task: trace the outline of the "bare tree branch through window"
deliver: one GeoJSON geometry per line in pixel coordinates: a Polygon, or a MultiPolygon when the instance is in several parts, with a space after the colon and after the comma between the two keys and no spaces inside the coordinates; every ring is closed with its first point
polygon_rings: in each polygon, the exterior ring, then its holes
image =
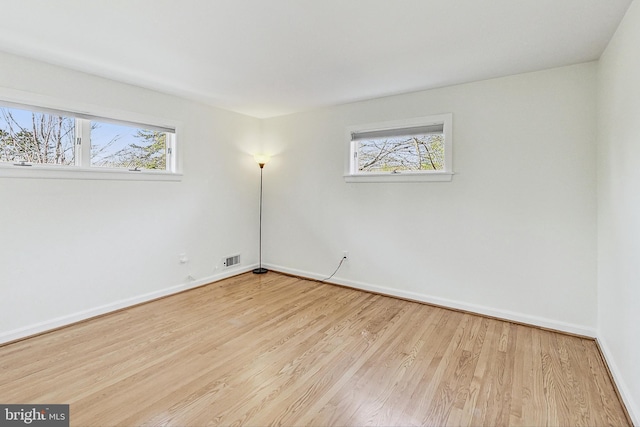
{"type": "Polygon", "coordinates": [[[425,135],[416,135],[409,137],[393,137],[359,140],[356,150],[358,170],[364,172],[390,172],[413,171],[438,171],[444,169],[444,138],[442,134],[429,134],[425,135]]]}

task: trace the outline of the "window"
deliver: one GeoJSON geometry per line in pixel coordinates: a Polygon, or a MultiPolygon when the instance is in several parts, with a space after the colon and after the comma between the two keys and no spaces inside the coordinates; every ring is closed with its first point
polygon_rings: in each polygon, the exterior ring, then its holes
{"type": "Polygon", "coordinates": [[[344,178],[349,182],[432,181],[450,181],[452,176],[452,113],[414,119],[354,126],[348,128],[349,146],[349,154],[348,171],[344,178]]]}
{"type": "Polygon", "coordinates": [[[177,175],[175,128],[137,123],[128,121],[10,103],[0,103],[0,176],[108,179],[171,179],[177,175]]]}
{"type": "Polygon", "coordinates": [[[157,170],[170,170],[170,155],[174,133],[169,131],[155,130],[148,127],[137,127],[129,125],[90,121],[90,139],[91,143],[90,158],[90,167],[125,168],[132,170],[138,169],[157,170]]]}
{"type": "Polygon", "coordinates": [[[40,164],[75,165],[75,151],[74,147],[75,133],[75,120],[70,117],[7,107],[0,107],[0,162],[4,162],[20,164],[40,164]]]}

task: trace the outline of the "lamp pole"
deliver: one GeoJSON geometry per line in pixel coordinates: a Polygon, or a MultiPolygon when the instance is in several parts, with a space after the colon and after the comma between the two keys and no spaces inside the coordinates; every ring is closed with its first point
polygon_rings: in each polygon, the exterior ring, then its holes
{"type": "Polygon", "coordinates": [[[256,160],[260,168],[260,198],[259,221],[259,268],[254,269],[253,272],[255,274],[264,274],[268,272],[268,270],[262,267],[262,224],[263,186],[263,171],[266,160],[262,157],[256,156],[256,160]]]}

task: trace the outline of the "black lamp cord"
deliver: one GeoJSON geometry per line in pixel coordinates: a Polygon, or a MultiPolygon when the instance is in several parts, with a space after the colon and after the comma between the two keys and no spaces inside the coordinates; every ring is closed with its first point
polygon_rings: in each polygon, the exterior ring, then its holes
{"type": "Polygon", "coordinates": [[[342,265],[343,263],[347,258],[346,256],[343,256],[340,261],[337,267],[333,273],[328,277],[324,279],[320,280],[320,282],[324,282],[332,278],[338,271],[342,265]]]}

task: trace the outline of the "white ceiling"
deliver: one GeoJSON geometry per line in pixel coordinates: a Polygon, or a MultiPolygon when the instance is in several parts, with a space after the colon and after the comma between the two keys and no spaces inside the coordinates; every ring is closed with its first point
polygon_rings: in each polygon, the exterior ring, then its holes
{"type": "Polygon", "coordinates": [[[257,117],[268,117],[325,106],[590,61],[599,58],[632,0],[0,0],[0,50],[185,97],[257,117]]]}

